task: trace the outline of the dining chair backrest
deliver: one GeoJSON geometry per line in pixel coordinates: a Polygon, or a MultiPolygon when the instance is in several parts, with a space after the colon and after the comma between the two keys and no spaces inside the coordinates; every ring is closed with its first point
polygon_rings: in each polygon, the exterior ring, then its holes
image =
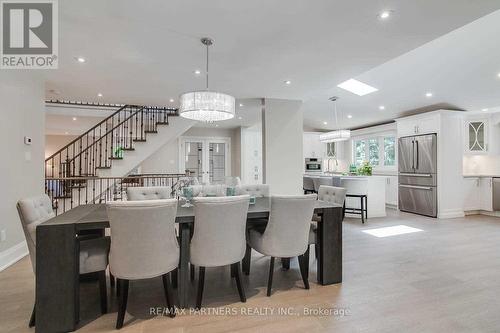
{"type": "Polygon", "coordinates": [[[150,187],[127,187],[127,199],[131,201],[150,200],[169,199],[171,194],[171,187],[167,186],[154,186],[150,187]]]}
{"type": "Polygon", "coordinates": [[[163,200],[131,201],[116,201],[107,203],[107,210],[110,226],[111,245],[109,257],[110,272],[117,278],[131,280],[149,278],[165,274],[175,269],[179,262],[179,249],[175,232],[175,223],[177,208],[177,199],[167,199],[163,200]]]}
{"type": "Polygon", "coordinates": [[[319,187],[318,196],[318,200],[326,201],[326,202],[339,204],[343,206],[346,196],[346,192],[348,191],[344,188],[322,185],[319,187]]]}
{"type": "Polygon", "coordinates": [[[203,195],[201,196],[206,196],[219,197],[226,196],[226,188],[227,186],[223,184],[212,184],[210,185],[203,185],[201,194],[203,195]]]}
{"type": "Polygon", "coordinates": [[[239,186],[241,185],[241,181],[240,177],[235,177],[229,176],[231,177],[225,177],[224,184],[227,186],[239,186]]]}
{"type": "Polygon", "coordinates": [[[37,196],[31,197],[19,200],[17,204],[17,208],[20,219],[25,236],[28,247],[31,262],[34,274],[36,271],[36,227],[40,224],[55,216],[50,198],[45,194],[37,196]]]}
{"type": "Polygon", "coordinates": [[[227,186],[223,184],[213,184],[209,185],[194,185],[188,186],[193,189],[193,197],[206,197],[204,196],[213,197],[219,197],[226,196],[226,190],[227,186]]]}
{"type": "Polygon", "coordinates": [[[237,195],[248,195],[258,197],[269,197],[270,194],[269,185],[265,184],[257,184],[253,185],[244,185],[238,186],[236,187],[236,191],[237,195]]]}
{"type": "Polygon", "coordinates": [[[307,194],[309,195],[287,196],[271,196],[271,203],[269,221],[262,237],[262,246],[268,254],[274,257],[286,258],[298,256],[304,254],[307,249],[309,236],[310,222],[313,216],[315,202],[317,198],[317,194],[307,194]]]}
{"type": "Polygon", "coordinates": [[[246,223],[249,204],[249,195],[241,196],[219,197],[210,198],[208,197],[201,197],[193,199],[195,217],[194,230],[193,236],[191,242],[191,261],[195,266],[210,267],[222,266],[232,264],[241,261],[244,256],[246,248],[246,223]]]}
{"type": "Polygon", "coordinates": [[[303,190],[308,191],[314,191],[314,185],[313,178],[309,176],[303,176],[303,190]]]}

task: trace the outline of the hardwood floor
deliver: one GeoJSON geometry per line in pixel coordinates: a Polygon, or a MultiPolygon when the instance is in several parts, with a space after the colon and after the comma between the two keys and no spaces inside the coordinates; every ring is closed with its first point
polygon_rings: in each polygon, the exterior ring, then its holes
{"type": "MultiPolygon", "coordinates": [[[[389,217],[368,219],[364,225],[357,219],[347,219],[344,223],[344,272],[342,285],[320,286],[316,284],[314,251],[311,247],[309,282],[311,290],[304,289],[296,259],[292,259],[290,271],[282,271],[278,260],[275,266],[272,298],[265,297],[269,260],[254,253],[250,276],[242,276],[247,298],[247,303],[240,303],[235,281],[230,278],[229,268],[206,270],[203,311],[234,311],[233,314],[206,314],[180,313],[174,318],[150,315],[151,307],[165,307],[161,278],[130,283],[128,312],[122,332],[329,332],[500,332],[500,217],[473,216],[459,219],[439,220],[403,213],[392,212],[389,217]],[[380,238],[362,232],[362,230],[401,224],[425,230],[423,232],[380,238]],[[305,310],[325,309],[332,313],[304,315],[305,310]],[[277,313],[279,308],[293,313],[286,315],[277,313]]],[[[28,257],[0,273],[0,332],[34,332],[27,327],[33,304],[33,276],[28,257]]],[[[117,295],[111,294],[108,315],[100,317],[98,282],[86,282],[82,284],[81,295],[81,332],[114,332],[117,307],[117,295]]],[[[190,298],[194,308],[195,296],[194,291],[190,298]]]]}

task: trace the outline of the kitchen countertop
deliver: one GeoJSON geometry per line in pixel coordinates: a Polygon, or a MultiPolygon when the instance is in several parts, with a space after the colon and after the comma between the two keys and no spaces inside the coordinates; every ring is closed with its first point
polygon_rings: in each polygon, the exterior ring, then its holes
{"type": "Polygon", "coordinates": [[[495,178],[500,177],[500,174],[492,175],[494,174],[479,174],[475,175],[470,174],[466,175],[463,175],[464,178],[495,178]]]}

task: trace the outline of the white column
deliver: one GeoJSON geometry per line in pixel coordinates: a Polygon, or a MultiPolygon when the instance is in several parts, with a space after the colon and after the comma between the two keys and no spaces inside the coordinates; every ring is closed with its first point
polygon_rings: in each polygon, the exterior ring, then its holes
{"type": "Polygon", "coordinates": [[[264,182],[270,185],[271,194],[283,194],[294,195],[302,193],[303,157],[303,113],[301,107],[303,102],[294,100],[266,99],[263,100],[263,152],[264,174],[264,182]]]}

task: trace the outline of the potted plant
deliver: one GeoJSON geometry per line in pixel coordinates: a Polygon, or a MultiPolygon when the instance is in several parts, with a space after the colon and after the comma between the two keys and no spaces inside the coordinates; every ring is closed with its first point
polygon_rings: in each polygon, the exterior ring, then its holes
{"type": "Polygon", "coordinates": [[[359,167],[357,171],[358,175],[371,176],[372,174],[372,168],[371,164],[367,161],[364,161],[362,165],[359,167]]]}

